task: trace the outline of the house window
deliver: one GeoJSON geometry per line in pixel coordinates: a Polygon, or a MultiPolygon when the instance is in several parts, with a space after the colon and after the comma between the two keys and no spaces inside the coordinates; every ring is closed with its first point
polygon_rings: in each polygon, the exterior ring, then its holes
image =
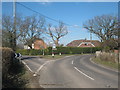
{"type": "Polygon", "coordinates": [[[88,43],[85,43],[85,45],[88,45],[88,43]]]}

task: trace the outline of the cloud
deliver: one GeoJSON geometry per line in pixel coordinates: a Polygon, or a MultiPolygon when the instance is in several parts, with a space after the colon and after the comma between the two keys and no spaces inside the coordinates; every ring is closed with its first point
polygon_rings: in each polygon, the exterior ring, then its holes
{"type": "Polygon", "coordinates": [[[36,0],[40,2],[39,3],[43,5],[48,5],[52,3],[53,2],[51,2],[48,0],[39,0],[41,1],[38,0],[36,0]]]}
{"type": "Polygon", "coordinates": [[[72,25],[70,26],[66,26],[71,28],[73,27],[74,28],[80,28],[80,26],[78,25],[72,25]]]}
{"type": "Polygon", "coordinates": [[[44,2],[41,2],[41,4],[46,5],[48,3],[44,2]]]}
{"type": "Polygon", "coordinates": [[[77,28],[81,28],[80,27],[79,25],[73,25],[73,27],[77,28]]]}
{"type": "Polygon", "coordinates": [[[44,5],[48,5],[52,2],[39,2],[40,4],[44,5]]]}

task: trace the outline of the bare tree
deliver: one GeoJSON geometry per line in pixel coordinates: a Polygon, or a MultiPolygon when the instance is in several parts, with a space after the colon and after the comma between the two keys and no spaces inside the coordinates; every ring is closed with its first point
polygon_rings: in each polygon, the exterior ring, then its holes
{"type": "Polygon", "coordinates": [[[44,26],[45,24],[45,19],[41,17],[37,18],[34,16],[24,17],[24,18],[20,16],[22,15],[17,14],[16,21],[16,30],[14,30],[14,19],[10,16],[4,16],[2,22],[2,29],[3,33],[2,34],[2,38],[3,46],[9,47],[13,49],[15,49],[16,46],[15,45],[16,42],[15,41],[19,42],[20,41],[21,41],[28,44],[32,49],[32,44],[35,38],[40,38],[40,37],[43,32],[45,28],[44,26]]]}
{"type": "Polygon", "coordinates": [[[16,48],[16,41],[19,37],[21,34],[20,30],[20,26],[22,22],[22,18],[17,16],[16,19],[16,30],[14,30],[14,21],[12,17],[10,16],[4,16],[2,20],[2,33],[3,31],[2,36],[3,46],[9,47],[13,49],[14,51],[16,48]]]}
{"type": "Polygon", "coordinates": [[[34,16],[28,16],[30,17],[26,17],[23,22],[23,24],[22,24],[20,29],[22,29],[19,31],[22,31],[22,36],[19,38],[25,43],[32,49],[32,44],[36,38],[40,38],[42,33],[43,33],[43,32],[45,28],[45,19],[42,17],[37,18],[34,16]]]}
{"type": "Polygon", "coordinates": [[[52,26],[53,25],[49,24],[47,29],[45,33],[49,35],[52,39],[56,46],[59,46],[59,42],[60,38],[64,36],[68,33],[67,28],[64,24],[63,22],[59,22],[59,26],[52,27],[52,26]]]}
{"type": "Polygon", "coordinates": [[[104,15],[100,16],[97,16],[92,19],[91,19],[84,23],[86,24],[83,24],[83,27],[87,29],[89,32],[93,33],[98,36],[98,39],[99,37],[101,41],[103,41],[108,40],[115,37],[116,35],[115,34],[117,30],[117,26],[118,22],[116,21],[118,21],[116,16],[108,15],[104,15]]]}
{"type": "Polygon", "coordinates": [[[9,37],[12,37],[12,28],[11,30],[12,26],[11,18],[9,16],[5,16],[4,18],[3,16],[2,23],[2,46],[11,47],[12,49],[12,39],[9,37]]]}

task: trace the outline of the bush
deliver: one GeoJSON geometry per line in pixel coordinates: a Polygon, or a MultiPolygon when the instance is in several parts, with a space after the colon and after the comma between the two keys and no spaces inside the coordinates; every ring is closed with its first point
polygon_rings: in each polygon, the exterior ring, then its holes
{"type": "MultiPolygon", "coordinates": [[[[52,47],[48,47],[48,48],[44,50],[45,55],[51,55],[53,51],[54,54],[60,54],[58,53],[67,54],[75,54],[88,53],[96,53],[94,52],[98,51],[102,49],[99,47],[57,47],[57,50],[53,50],[52,52],[52,47]]],[[[20,49],[22,50],[17,50],[17,52],[22,54],[23,55],[42,55],[43,54],[43,50],[33,50],[35,49],[28,50],[20,49]]]]}
{"type": "Polygon", "coordinates": [[[118,60],[117,56],[118,58],[117,54],[113,53],[103,52],[101,53],[99,58],[101,59],[99,60],[106,61],[110,61],[116,63],[114,62],[118,62],[118,60]]]}
{"type": "Polygon", "coordinates": [[[14,58],[14,53],[12,49],[3,47],[4,48],[0,48],[2,51],[2,87],[5,88],[13,88],[24,87],[24,86],[26,82],[26,80],[21,79],[21,76],[25,73],[25,69],[23,64],[19,62],[20,61],[14,58]]]}
{"type": "MultiPolygon", "coordinates": [[[[43,50],[39,50],[31,49],[26,50],[28,49],[19,49],[15,52],[20,53],[23,55],[42,55],[43,54],[43,50]]],[[[44,52],[47,53],[48,53],[48,50],[45,49],[44,52]]]]}
{"type": "Polygon", "coordinates": [[[19,49],[15,52],[17,53],[21,53],[23,55],[28,55],[30,51],[31,50],[19,49]]]}
{"type": "Polygon", "coordinates": [[[110,51],[110,47],[109,46],[105,46],[103,49],[103,51],[108,52],[110,51]]]}
{"type": "Polygon", "coordinates": [[[110,52],[108,51],[116,49],[118,50],[118,44],[120,41],[119,39],[108,39],[110,40],[106,40],[103,42],[102,43],[103,50],[106,52],[110,52]]]}
{"type": "Polygon", "coordinates": [[[94,53],[99,50],[101,50],[101,48],[99,47],[57,47],[57,53],[70,54],[75,54],[88,53],[94,53]]]}
{"type": "Polygon", "coordinates": [[[2,71],[5,77],[6,77],[9,71],[9,69],[12,63],[12,59],[14,55],[13,51],[11,50],[13,49],[7,48],[1,48],[2,50],[2,71]]]}

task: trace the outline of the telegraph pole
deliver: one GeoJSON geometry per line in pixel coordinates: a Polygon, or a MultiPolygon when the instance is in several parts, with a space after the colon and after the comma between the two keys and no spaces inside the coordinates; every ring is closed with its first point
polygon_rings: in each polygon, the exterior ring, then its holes
{"type": "Polygon", "coordinates": [[[92,40],[92,33],[90,31],[90,40],[92,40]]]}
{"type": "MultiPolygon", "coordinates": [[[[92,45],[92,33],[92,32],[90,32],[90,39],[92,45]]],[[[91,47],[91,55],[92,53],[92,46],[91,47]]],[[[92,31],[92,26],[90,26],[90,27],[92,31]]]]}
{"type": "Polygon", "coordinates": [[[13,5],[13,13],[14,23],[13,30],[14,28],[13,37],[13,41],[12,39],[13,43],[12,41],[13,45],[12,47],[15,52],[16,50],[16,0],[14,0],[13,5]]]}
{"type": "MultiPolygon", "coordinates": [[[[92,33],[90,31],[90,39],[92,45],[92,33]]],[[[92,53],[92,46],[91,48],[91,55],[92,53]]]]}

